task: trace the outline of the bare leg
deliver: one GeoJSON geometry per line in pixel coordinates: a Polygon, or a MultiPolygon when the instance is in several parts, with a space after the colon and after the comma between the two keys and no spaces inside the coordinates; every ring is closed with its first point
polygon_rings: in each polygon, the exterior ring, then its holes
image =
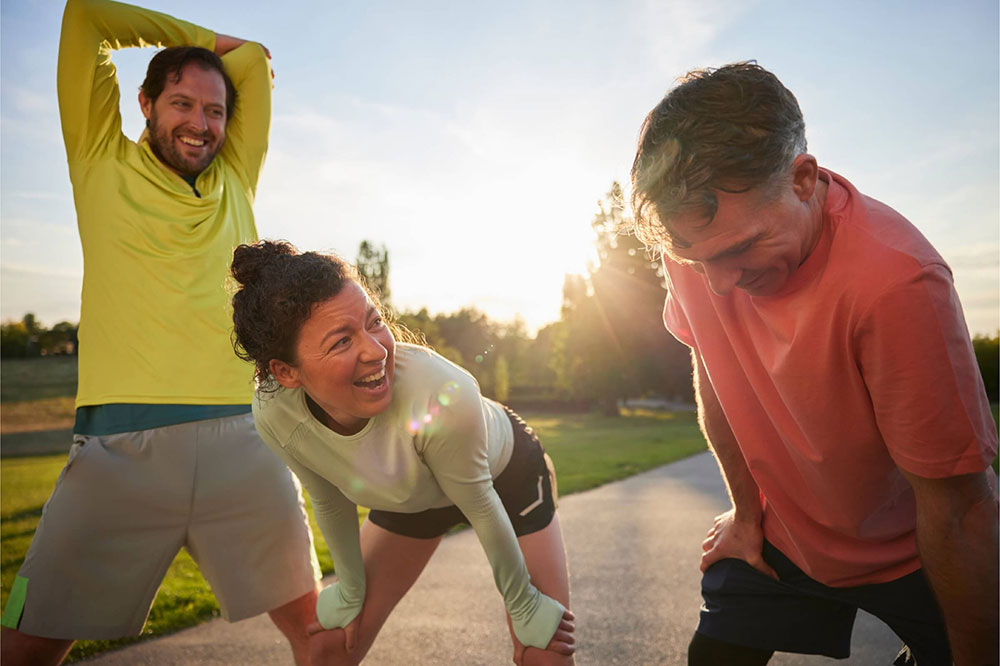
{"type": "Polygon", "coordinates": [[[306,594],[269,612],[270,619],[289,641],[296,666],[309,666],[309,644],[305,626],[316,620],[316,602],[318,589],[314,589],[306,594]]]}
{"type": "Polygon", "coordinates": [[[343,629],[332,630],[336,635],[324,637],[322,641],[316,641],[318,637],[332,632],[323,632],[314,636],[311,654],[315,663],[334,666],[353,666],[361,662],[371,647],[377,635],[391,612],[417,579],[440,542],[442,538],[420,539],[394,534],[366,520],[361,529],[361,548],[365,565],[366,583],[366,596],[360,617],[357,644],[349,655],[344,649],[343,629]]]}
{"type": "MultiPolygon", "coordinates": [[[[570,590],[567,560],[557,513],[549,525],[540,531],[517,538],[533,583],[541,592],[563,604],[566,608],[570,610],[570,590]]],[[[572,666],[576,664],[574,656],[564,656],[550,651],[527,647],[521,663],[525,666],[572,666]]],[[[517,644],[508,615],[508,626],[513,641],[517,644]]]]}
{"type": "Polygon", "coordinates": [[[29,635],[16,630],[4,627],[0,636],[0,661],[6,666],[55,666],[61,663],[72,647],[74,640],[45,638],[29,635]]]}

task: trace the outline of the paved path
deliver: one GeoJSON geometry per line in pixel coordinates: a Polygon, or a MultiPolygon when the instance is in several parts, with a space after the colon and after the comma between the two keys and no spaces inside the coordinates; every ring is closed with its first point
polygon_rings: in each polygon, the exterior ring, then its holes
{"type": "MultiPolygon", "coordinates": [[[[701,541],[714,516],[729,506],[713,459],[705,453],[625,480],[561,499],[559,512],[570,560],[573,609],[577,618],[578,662],[580,666],[686,665],[686,647],[696,622],[700,603],[698,562],[701,541]]],[[[364,664],[374,666],[508,666],[510,649],[500,598],[494,587],[487,562],[472,530],[446,538],[418,582],[389,619],[364,664]]],[[[256,665],[292,663],[289,649],[265,615],[234,624],[219,620],[96,658],[89,663],[105,665],[256,665]]],[[[837,662],[819,657],[779,654],[771,662],[774,666],[867,665],[890,664],[900,643],[882,623],[862,613],[856,626],[851,659],[837,662]]]]}

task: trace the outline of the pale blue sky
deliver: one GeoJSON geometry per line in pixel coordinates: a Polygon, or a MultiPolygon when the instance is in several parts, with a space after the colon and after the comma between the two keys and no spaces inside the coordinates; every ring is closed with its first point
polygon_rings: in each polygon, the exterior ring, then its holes
{"type": "MultiPolygon", "coordinates": [[[[822,163],[909,217],[951,263],[972,332],[994,332],[1000,325],[1000,189],[998,8],[995,0],[968,2],[731,2],[720,0],[589,2],[286,2],[159,0],[146,5],[222,32],[261,41],[271,49],[276,74],[271,147],[255,206],[261,237],[284,237],[302,248],[334,250],[352,259],[362,238],[385,243],[390,251],[394,304],[445,313],[472,304],[499,321],[521,316],[532,330],[558,317],[564,273],[582,273],[593,256],[590,220],[613,179],[626,180],[641,119],[679,76],[688,69],[753,58],[772,71],[796,94],[805,114],[810,150],[822,163]]],[[[0,8],[0,319],[17,319],[30,310],[48,325],[62,319],[77,320],[82,263],[56,109],[55,70],[62,3],[52,0],[4,0],[0,8]]],[[[118,53],[126,133],[136,137],[142,125],[135,94],[151,50],[118,53]]]]}

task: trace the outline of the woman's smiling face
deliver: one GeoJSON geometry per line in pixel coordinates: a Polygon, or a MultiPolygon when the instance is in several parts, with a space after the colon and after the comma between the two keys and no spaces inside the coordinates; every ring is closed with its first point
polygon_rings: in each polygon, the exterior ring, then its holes
{"type": "Polygon", "coordinates": [[[361,430],[370,418],[385,411],[391,402],[394,371],[395,342],[390,330],[362,287],[354,281],[348,281],[337,295],[314,306],[310,316],[301,327],[295,352],[295,363],[291,364],[275,359],[270,362],[272,375],[285,388],[303,388],[308,396],[329,418],[324,420],[326,425],[339,434],[353,434],[361,430]]]}

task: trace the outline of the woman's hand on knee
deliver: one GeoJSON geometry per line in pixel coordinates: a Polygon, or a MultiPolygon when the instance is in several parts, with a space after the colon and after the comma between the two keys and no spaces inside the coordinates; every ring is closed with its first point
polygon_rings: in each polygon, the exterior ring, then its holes
{"type": "Polygon", "coordinates": [[[326,664],[355,664],[359,660],[350,658],[357,645],[358,627],[360,623],[360,615],[344,628],[324,629],[317,620],[306,627],[306,631],[309,639],[310,663],[317,665],[326,664]]]}
{"type": "Polygon", "coordinates": [[[575,651],[575,617],[571,611],[566,610],[560,623],[545,650],[525,646],[512,634],[514,645],[514,661],[517,666],[529,666],[547,664],[557,664],[572,663],[571,657],[575,651]]]}

